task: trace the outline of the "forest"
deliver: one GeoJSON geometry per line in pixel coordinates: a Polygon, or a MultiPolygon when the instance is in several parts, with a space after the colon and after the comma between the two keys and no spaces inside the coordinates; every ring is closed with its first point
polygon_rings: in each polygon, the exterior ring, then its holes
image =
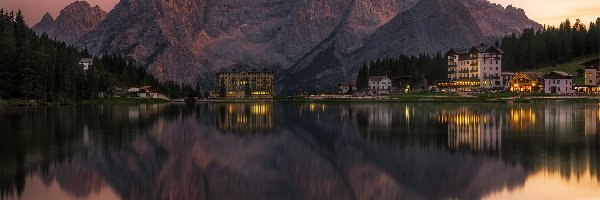
{"type": "Polygon", "coordinates": [[[419,85],[425,80],[432,81],[445,79],[447,72],[447,61],[445,55],[437,53],[432,55],[426,54],[422,54],[418,56],[413,56],[401,55],[396,58],[392,58],[378,59],[369,63],[364,63],[359,69],[356,81],[357,89],[366,89],[368,86],[368,76],[378,76],[401,77],[410,77],[410,85],[419,85]]]}
{"type": "MultiPolygon", "coordinates": [[[[549,66],[553,66],[568,62],[577,57],[587,55],[600,53],[600,17],[595,22],[591,22],[588,27],[578,19],[573,25],[568,19],[561,23],[559,27],[547,26],[540,30],[530,29],[524,29],[520,35],[514,34],[508,36],[496,42],[495,46],[499,46],[504,51],[502,63],[502,70],[514,72],[517,71],[527,71],[549,66]]],[[[360,67],[358,73],[356,81],[358,89],[366,89],[368,86],[368,76],[411,77],[411,84],[419,84],[425,79],[432,83],[439,80],[443,80],[447,79],[447,63],[445,55],[437,53],[432,55],[424,54],[417,56],[400,55],[396,58],[382,58],[365,63],[360,67]]]]}
{"type": "Polygon", "coordinates": [[[53,40],[45,34],[37,35],[26,25],[24,17],[21,12],[6,12],[0,9],[0,99],[12,99],[35,100],[43,102],[73,102],[81,100],[98,99],[98,93],[105,93],[111,96],[119,91],[115,88],[137,87],[148,85],[155,87],[159,92],[171,98],[179,98],[195,95],[190,85],[183,86],[173,81],[161,82],[146,72],[143,68],[128,60],[118,55],[103,55],[99,57],[94,57],[94,62],[90,69],[84,71],[78,60],[82,58],[92,56],[85,50],[81,51],[64,43],[53,40]]]}
{"type": "Polygon", "coordinates": [[[589,26],[579,20],[572,24],[568,19],[560,24],[559,27],[549,26],[541,30],[529,29],[525,29],[521,35],[513,34],[502,39],[500,47],[504,52],[502,66],[505,71],[526,71],[543,67],[552,66],[567,62],[576,57],[593,54],[598,54],[600,50],[600,17],[594,22],[589,23],[589,26]]]}

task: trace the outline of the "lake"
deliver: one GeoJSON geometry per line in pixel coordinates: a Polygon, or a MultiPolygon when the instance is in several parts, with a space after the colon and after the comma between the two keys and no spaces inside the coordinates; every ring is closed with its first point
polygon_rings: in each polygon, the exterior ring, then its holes
{"type": "Polygon", "coordinates": [[[176,104],[63,106],[59,107],[0,107],[0,198],[5,199],[383,199],[600,199],[600,105],[559,103],[527,104],[358,103],[354,104],[326,103],[207,103],[198,105],[176,104]]]}

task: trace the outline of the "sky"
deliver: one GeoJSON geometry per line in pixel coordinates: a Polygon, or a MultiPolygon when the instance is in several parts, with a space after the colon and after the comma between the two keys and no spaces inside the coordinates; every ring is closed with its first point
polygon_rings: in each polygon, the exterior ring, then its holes
{"type": "MultiPolygon", "coordinates": [[[[491,2],[500,4],[504,6],[511,5],[524,9],[528,17],[541,24],[556,26],[569,17],[573,21],[578,18],[587,24],[600,16],[600,0],[490,0],[491,2]]],[[[25,16],[27,23],[31,26],[39,21],[46,12],[49,12],[53,17],[57,16],[62,8],[76,0],[0,0],[0,8],[7,10],[14,10],[21,9],[25,16]]],[[[110,11],[119,0],[87,0],[93,6],[98,5],[105,11],[110,11]]]]}

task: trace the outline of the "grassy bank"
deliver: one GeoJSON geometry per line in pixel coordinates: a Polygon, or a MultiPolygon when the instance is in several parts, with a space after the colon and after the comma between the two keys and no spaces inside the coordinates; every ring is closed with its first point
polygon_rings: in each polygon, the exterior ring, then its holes
{"type": "MultiPolygon", "coordinates": [[[[534,71],[534,72],[538,72],[547,73],[554,71],[563,71],[575,76],[576,74],[577,76],[577,70],[582,69],[584,69],[584,67],[579,65],[581,64],[589,61],[595,59],[600,58],[600,55],[596,54],[591,54],[593,55],[587,55],[578,57],[566,63],[561,64],[553,66],[545,66],[539,69],[535,70],[534,71]]],[[[573,81],[574,84],[583,84],[585,80],[584,79],[583,77],[575,77],[573,81]]]]}

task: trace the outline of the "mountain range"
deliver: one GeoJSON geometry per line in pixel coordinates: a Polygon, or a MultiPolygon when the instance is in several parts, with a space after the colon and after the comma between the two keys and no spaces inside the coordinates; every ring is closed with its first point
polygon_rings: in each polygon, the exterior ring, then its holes
{"type": "Polygon", "coordinates": [[[32,28],[38,33],[47,32],[49,36],[87,50],[93,54],[122,54],[146,68],[161,80],[174,80],[186,83],[201,82],[208,87],[216,83],[213,79],[215,73],[224,68],[236,65],[242,65],[271,68],[276,72],[276,93],[289,93],[300,89],[330,90],[339,82],[353,79],[359,65],[365,61],[385,57],[392,57],[402,54],[415,55],[423,53],[443,52],[452,47],[466,47],[482,43],[489,43],[508,34],[519,33],[525,28],[543,28],[540,24],[528,19],[523,10],[510,6],[506,7],[483,0],[257,0],[253,1],[243,0],[121,0],[108,14],[86,2],[79,1],[67,6],[55,20],[48,14],[32,28]]]}

